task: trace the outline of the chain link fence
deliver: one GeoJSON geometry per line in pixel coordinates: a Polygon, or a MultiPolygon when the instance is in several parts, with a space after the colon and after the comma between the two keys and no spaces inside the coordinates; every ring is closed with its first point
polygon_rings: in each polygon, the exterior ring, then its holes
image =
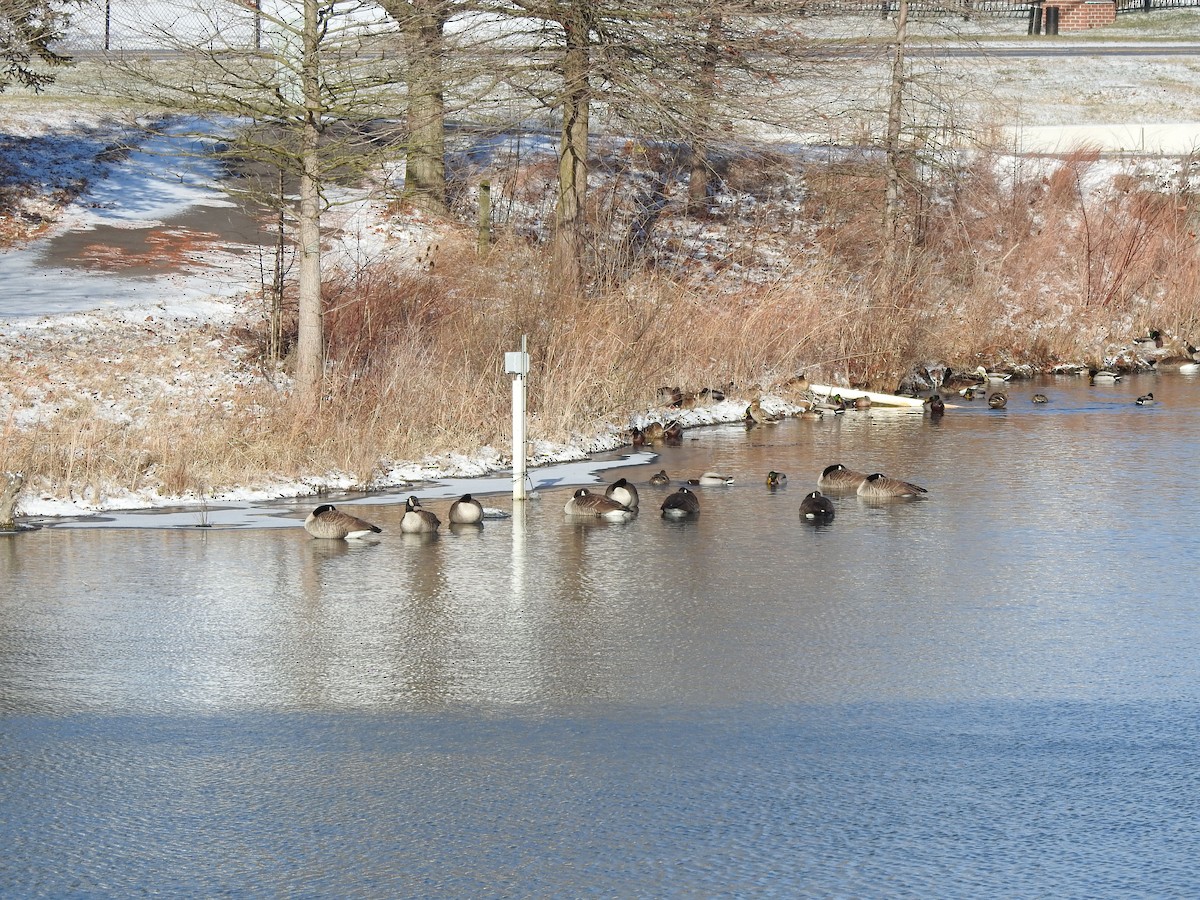
{"type": "Polygon", "coordinates": [[[60,45],[66,52],[97,51],[157,51],[211,45],[236,49],[252,49],[262,45],[264,24],[260,0],[246,0],[242,3],[207,0],[87,0],[72,13],[70,25],[60,45]]]}

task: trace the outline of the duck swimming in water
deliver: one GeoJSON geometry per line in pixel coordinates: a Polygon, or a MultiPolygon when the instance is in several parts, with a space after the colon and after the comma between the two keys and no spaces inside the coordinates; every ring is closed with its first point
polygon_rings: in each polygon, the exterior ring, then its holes
{"type": "Polygon", "coordinates": [[[1141,406],[1148,406],[1155,405],[1157,402],[1152,392],[1136,398],[1135,404],[1141,406]]]}
{"type": "Polygon", "coordinates": [[[993,409],[1004,409],[1007,403],[1007,397],[1004,392],[996,391],[989,395],[988,400],[989,407],[993,409]]]}
{"type": "Polygon", "coordinates": [[[665,470],[661,470],[650,477],[649,484],[657,486],[662,486],[670,484],[670,479],[665,470]]]}
{"type": "Polygon", "coordinates": [[[773,489],[785,486],[787,481],[787,475],[773,470],[768,472],[766,479],[766,485],[773,489]]]}
{"type": "Polygon", "coordinates": [[[697,478],[688,479],[687,483],[692,485],[707,486],[715,486],[732,484],[735,479],[731,476],[727,476],[711,471],[707,471],[697,478]]]}

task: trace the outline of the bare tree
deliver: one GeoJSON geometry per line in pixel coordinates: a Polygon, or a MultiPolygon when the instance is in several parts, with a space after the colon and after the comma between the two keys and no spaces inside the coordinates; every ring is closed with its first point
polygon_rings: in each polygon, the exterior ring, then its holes
{"type": "Polygon", "coordinates": [[[119,78],[101,90],[127,94],[136,101],[205,118],[225,136],[232,155],[279,172],[295,187],[295,195],[281,198],[276,190],[264,189],[256,195],[290,207],[296,236],[298,317],[294,367],[297,396],[304,403],[317,404],[322,394],[324,366],[324,312],[321,298],[322,214],[328,205],[327,188],[336,179],[361,178],[379,158],[384,144],[375,123],[395,117],[398,102],[391,87],[398,78],[391,41],[391,28],[373,7],[363,4],[319,5],[318,0],[277,0],[256,10],[267,38],[257,47],[245,41],[246,6],[238,0],[215,0],[224,18],[213,17],[209,33],[189,39],[163,31],[155,39],[177,49],[185,63],[167,68],[152,59],[123,56],[110,61],[119,78]],[[239,15],[243,16],[241,32],[230,24],[239,15]]]}
{"type": "Polygon", "coordinates": [[[37,91],[53,81],[53,75],[40,69],[38,65],[59,66],[70,62],[70,58],[55,51],[51,46],[62,38],[69,16],[69,10],[76,4],[67,0],[0,0],[0,92],[13,82],[37,91]]]}

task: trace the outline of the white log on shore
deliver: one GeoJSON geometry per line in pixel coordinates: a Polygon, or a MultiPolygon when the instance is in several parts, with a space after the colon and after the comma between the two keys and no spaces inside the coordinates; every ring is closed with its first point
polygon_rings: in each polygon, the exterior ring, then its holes
{"type": "Polygon", "coordinates": [[[838,394],[845,402],[867,396],[873,405],[896,407],[921,407],[925,404],[923,399],[867,391],[855,389],[817,384],[810,384],[809,388],[818,398],[823,397],[828,398],[838,394]]]}

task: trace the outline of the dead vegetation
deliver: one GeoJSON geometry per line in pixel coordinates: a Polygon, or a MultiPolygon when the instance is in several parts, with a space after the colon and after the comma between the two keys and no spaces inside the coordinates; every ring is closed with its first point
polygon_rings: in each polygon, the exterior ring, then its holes
{"type": "MultiPolygon", "coordinates": [[[[980,156],[930,193],[903,266],[886,272],[878,265],[876,172],[867,160],[801,170],[768,156],[729,167],[732,179],[699,220],[681,215],[682,192],[664,181],[668,198],[638,247],[629,246],[630,211],[612,191],[592,249],[605,275],[586,298],[567,298],[546,292],[546,259],[522,222],[510,221],[486,257],[477,255],[474,230],[446,231],[430,264],[421,268],[379,263],[331,277],[325,285],[329,352],[327,392],[319,410],[299,409],[290,396],[286,374],[266,360],[266,318],[253,303],[237,327],[153,321],[126,323],[98,319],[87,329],[46,326],[6,336],[0,346],[0,470],[29,472],[29,490],[96,503],[116,490],[190,496],[338,472],[365,487],[396,463],[509,445],[509,391],[501,356],[528,334],[531,354],[531,437],[563,442],[626,424],[632,414],[658,406],[660,386],[717,387],[744,398],[779,389],[801,371],[819,379],[893,391],[903,375],[934,359],[958,368],[1030,366],[1035,370],[1110,354],[1153,327],[1177,342],[1196,339],[1196,202],[1187,159],[1168,177],[1130,167],[1113,180],[1097,155],[1085,152],[1061,159],[1009,161],[980,156]]],[[[529,177],[516,172],[511,190],[529,190],[529,177]]]]}

